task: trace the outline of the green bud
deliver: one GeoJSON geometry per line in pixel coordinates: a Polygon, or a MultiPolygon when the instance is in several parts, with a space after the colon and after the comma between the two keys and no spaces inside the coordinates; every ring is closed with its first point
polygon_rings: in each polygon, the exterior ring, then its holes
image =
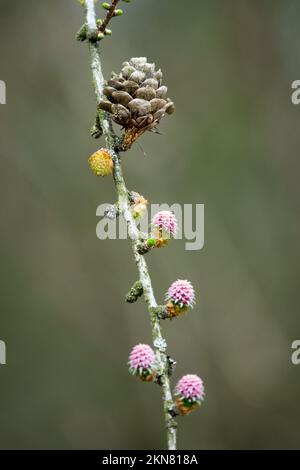
{"type": "Polygon", "coordinates": [[[114,16],[119,16],[123,15],[123,10],[122,9],[118,9],[114,11],[114,16]]]}
{"type": "Polygon", "coordinates": [[[108,10],[112,7],[111,6],[109,3],[105,2],[102,3],[102,8],[106,10],[108,10]]]}
{"type": "Polygon", "coordinates": [[[101,19],[97,19],[96,24],[98,25],[96,26],[101,26],[102,24],[102,20],[101,19]]]}
{"type": "Polygon", "coordinates": [[[146,243],[148,247],[152,247],[155,246],[156,242],[156,239],[153,238],[149,238],[146,243]]]}
{"type": "Polygon", "coordinates": [[[110,29],[106,28],[105,31],[105,35],[111,36],[112,35],[112,31],[110,29]]]}
{"type": "Polygon", "coordinates": [[[104,34],[101,32],[99,32],[97,36],[98,40],[100,40],[104,38],[104,34]]]}

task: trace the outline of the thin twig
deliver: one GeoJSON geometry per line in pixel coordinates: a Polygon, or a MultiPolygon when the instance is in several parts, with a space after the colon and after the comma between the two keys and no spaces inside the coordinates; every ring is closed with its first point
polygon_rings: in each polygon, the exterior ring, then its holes
{"type": "Polygon", "coordinates": [[[111,19],[113,18],[116,7],[120,0],[113,0],[110,8],[107,12],[107,14],[104,20],[99,29],[102,33],[105,33],[105,31],[111,19]]]}
{"type": "MultiPolygon", "coordinates": [[[[145,299],[147,304],[150,317],[151,324],[153,345],[156,353],[158,368],[158,373],[160,377],[160,384],[162,388],[164,414],[168,449],[171,450],[176,450],[176,432],[177,424],[174,416],[175,404],[172,396],[168,373],[169,369],[169,363],[166,351],[167,344],[162,335],[159,319],[154,310],[157,306],[147,265],[143,256],[139,254],[138,249],[140,234],[133,218],[128,197],[128,193],[123,176],[120,155],[116,150],[118,141],[118,138],[114,132],[109,116],[104,111],[99,111],[99,118],[107,146],[111,153],[114,161],[114,179],[118,200],[118,204],[119,210],[126,221],[128,228],[128,233],[132,243],[134,258],[139,274],[139,279],[142,285],[145,299]]],[[[89,40],[89,47],[94,88],[97,101],[98,104],[103,97],[102,93],[104,82],[98,44],[89,40]]],[[[86,0],[85,3],[88,37],[92,37],[96,28],[96,18],[95,13],[94,0],[86,0]]]]}

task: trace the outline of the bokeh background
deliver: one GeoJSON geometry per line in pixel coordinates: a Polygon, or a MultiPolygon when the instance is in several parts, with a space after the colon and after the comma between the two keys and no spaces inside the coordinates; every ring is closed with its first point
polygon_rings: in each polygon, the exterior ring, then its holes
{"type": "MultiPolygon", "coordinates": [[[[174,241],[166,250],[154,250],[148,258],[157,299],[161,301],[170,283],[179,277],[191,279],[197,291],[197,306],[188,315],[163,325],[170,353],[178,361],[173,383],[185,373],[198,373],[206,383],[206,399],[202,409],[179,421],[179,447],[189,449],[300,448],[300,368],[291,364],[291,342],[300,337],[299,302],[299,182],[300,108],[291,104],[291,82],[300,78],[300,2],[296,0],[195,0],[191,2],[136,0],[124,5],[125,15],[112,23],[113,36],[103,41],[103,60],[106,77],[131,56],[146,56],[163,68],[165,82],[177,106],[177,113],[161,123],[162,136],[148,134],[141,139],[146,158],[137,144],[124,158],[124,170],[128,186],[146,196],[152,203],[205,203],[205,245],[202,251],[185,251],[183,241],[174,241]]],[[[136,342],[151,342],[149,321],[144,304],[126,305],[123,296],[137,276],[128,241],[101,241],[96,238],[96,207],[103,202],[114,202],[115,196],[111,178],[97,179],[88,170],[87,157],[103,144],[88,136],[95,112],[87,46],[76,42],[73,36],[83,22],[83,10],[76,0],[0,1],[0,78],[7,83],[7,104],[0,106],[0,163],[1,217],[0,250],[1,259],[0,338],[7,344],[7,365],[0,367],[0,448],[123,449],[159,449],[165,446],[160,389],[129,377],[126,364],[129,351],[136,342]]]]}

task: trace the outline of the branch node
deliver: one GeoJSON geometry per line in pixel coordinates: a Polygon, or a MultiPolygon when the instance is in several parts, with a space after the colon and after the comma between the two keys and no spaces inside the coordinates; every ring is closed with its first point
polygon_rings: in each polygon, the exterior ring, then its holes
{"type": "MultiPolygon", "coordinates": [[[[175,417],[179,416],[179,413],[175,405],[172,405],[172,406],[168,408],[168,414],[173,418],[177,418],[175,417]]],[[[177,423],[173,420],[172,425],[172,427],[177,427],[177,423]]]]}
{"type": "Polygon", "coordinates": [[[157,375],[155,381],[156,384],[160,386],[164,385],[163,384],[163,375],[157,375]]]}
{"type": "Polygon", "coordinates": [[[170,319],[170,316],[166,305],[159,305],[156,307],[154,307],[151,309],[153,314],[159,319],[161,320],[170,319]]]}
{"type": "Polygon", "coordinates": [[[167,357],[167,371],[169,378],[172,375],[175,369],[177,364],[175,360],[173,360],[168,354],[167,357]]]}
{"type": "Polygon", "coordinates": [[[147,238],[149,239],[140,239],[137,244],[137,250],[139,254],[143,255],[147,253],[153,248],[156,246],[156,240],[152,238],[147,238]]]}
{"type": "Polygon", "coordinates": [[[97,113],[94,124],[91,129],[90,131],[91,137],[95,138],[96,139],[100,138],[102,136],[103,132],[100,121],[99,115],[97,113]]]}
{"type": "Polygon", "coordinates": [[[94,44],[100,40],[99,33],[97,29],[91,30],[88,29],[87,34],[87,39],[90,43],[94,44]]]}
{"type": "Polygon", "coordinates": [[[119,210],[117,202],[116,204],[114,204],[108,205],[104,212],[104,217],[105,217],[112,220],[116,219],[119,215],[119,210]]]}

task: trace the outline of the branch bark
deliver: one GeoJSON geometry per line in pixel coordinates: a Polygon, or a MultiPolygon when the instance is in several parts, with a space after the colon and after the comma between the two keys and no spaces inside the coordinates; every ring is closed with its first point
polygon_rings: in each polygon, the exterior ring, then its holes
{"type": "MultiPolygon", "coordinates": [[[[175,417],[175,404],[172,395],[168,373],[169,369],[169,364],[166,352],[167,345],[162,333],[159,319],[155,312],[157,305],[147,264],[143,256],[138,253],[138,245],[140,234],[132,215],[128,197],[128,193],[122,172],[121,159],[118,151],[117,151],[119,140],[113,129],[111,121],[107,114],[99,109],[99,117],[107,147],[111,152],[114,163],[114,171],[113,175],[117,194],[119,210],[126,221],[128,229],[128,233],[131,241],[134,258],[139,274],[139,279],[142,285],[145,299],[147,305],[150,318],[153,345],[156,355],[158,367],[159,380],[162,390],[165,425],[167,436],[167,445],[169,450],[176,450],[176,431],[177,425],[175,417]]],[[[100,57],[99,44],[88,40],[94,89],[98,105],[103,96],[102,92],[104,85],[104,80],[100,57]]],[[[94,0],[86,0],[85,4],[87,31],[87,37],[93,38],[97,27],[94,0]]]]}

